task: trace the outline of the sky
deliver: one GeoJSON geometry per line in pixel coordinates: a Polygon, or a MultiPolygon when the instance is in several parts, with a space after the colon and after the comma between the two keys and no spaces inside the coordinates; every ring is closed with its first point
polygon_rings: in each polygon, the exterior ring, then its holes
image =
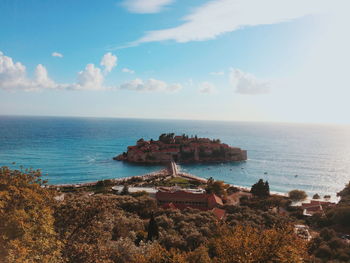
{"type": "Polygon", "coordinates": [[[346,12],[350,7],[350,2],[346,0],[193,0],[106,0],[102,1],[84,0],[0,0],[0,115],[32,115],[183,119],[328,123],[350,124],[350,87],[349,72],[350,50],[349,17],[346,12]]]}

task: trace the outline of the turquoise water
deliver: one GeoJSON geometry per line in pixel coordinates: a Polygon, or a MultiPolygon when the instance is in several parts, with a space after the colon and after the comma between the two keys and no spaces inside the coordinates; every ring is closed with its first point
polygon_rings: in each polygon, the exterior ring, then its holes
{"type": "Polygon", "coordinates": [[[111,119],[95,118],[21,117],[2,117],[0,119],[0,165],[13,166],[11,162],[16,162],[15,168],[21,165],[25,167],[41,168],[45,178],[54,184],[86,182],[110,178],[115,178],[141,174],[158,170],[162,166],[144,166],[132,165],[112,160],[112,157],[126,150],[128,145],[134,145],[138,138],[155,139],[162,133],[171,132],[178,134],[198,135],[200,137],[219,138],[223,142],[248,150],[248,161],[237,163],[205,165],[201,164],[180,166],[182,170],[205,178],[212,177],[234,184],[244,186],[250,186],[260,178],[268,180],[273,191],[286,192],[292,189],[302,189],[310,193],[333,194],[343,188],[344,184],[350,180],[350,126],[344,126],[234,122],[164,120],[111,119]]]}

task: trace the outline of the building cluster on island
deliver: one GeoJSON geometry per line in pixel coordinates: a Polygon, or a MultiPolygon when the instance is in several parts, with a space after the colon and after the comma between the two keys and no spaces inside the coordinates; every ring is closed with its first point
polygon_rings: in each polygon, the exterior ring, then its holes
{"type": "Polygon", "coordinates": [[[180,163],[192,163],[201,162],[205,163],[216,162],[221,162],[242,161],[247,160],[247,151],[237,147],[232,147],[226,144],[220,142],[220,140],[214,140],[207,138],[190,137],[186,135],[176,136],[173,133],[163,134],[159,136],[159,140],[152,140],[147,141],[140,138],[135,146],[129,146],[126,152],[113,158],[116,160],[125,161],[133,163],[141,163],[152,164],[165,163],[173,161],[180,163]]]}

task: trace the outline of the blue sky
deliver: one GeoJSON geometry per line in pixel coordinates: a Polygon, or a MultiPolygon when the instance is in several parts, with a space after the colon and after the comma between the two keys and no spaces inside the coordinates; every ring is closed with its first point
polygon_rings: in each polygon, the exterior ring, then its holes
{"type": "Polygon", "coordinates": [[[346,1],[306,0],[233,0],[187,1],[179,0],[67,1],[41,1],[37,0],[13,1],[0,1],[0,114],[11,115],[36,115],[199,119],[259,121],[350,123],[350,107],[346,98],[350,95],[347,65],[350,58],[348,49],[349,39],[347,32],[349,21],[345,12],[348,5],[346,1]]]}

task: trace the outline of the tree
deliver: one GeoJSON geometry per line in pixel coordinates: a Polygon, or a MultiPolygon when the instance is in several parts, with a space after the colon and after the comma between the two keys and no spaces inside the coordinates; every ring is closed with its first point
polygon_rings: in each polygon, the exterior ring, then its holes
{"type": "Polygon", "coordinates": [[[305,191],[299,190],[293,190],[288,193],[289,198],[293,201],[302,201],[306,199],[307,197],[307,195],[305,191]]]}
{"type": "Polygon", "coordinates": [[[156,239],[158,239],[159,235],[159,230],[157,222],[155,221],[153,213],[152,212],[148,227],[148,232],[147,239],[148,241],[152,241],[156,239]]]}
{"type": "Polygon", "coordinates": [[[186,258],[188,262],[189,263],[210,263],[212,262],[208,254],[208,250],[205,246],[201,246],[196,249],[187,253],[186,258]]]}
{"type": "Polygon", "coordinates": [[[233,229],[223,229],[222,235],[214,239],[210,244],[209,252],[213,258],[213,262],[219,263],[246,262],[270,262],[293,263],[303,262],[307,255],[306,243],[297,237],[294,233],[292,226],[285,226],[277,228],[262,230],[248,226],[238,226],[233,229]]]}
{"type": "Polygon", "coordinates": [[[342,206],[338,206],[332,209],[331,210],[328,214],[333,222],[336,224],[338,224],[345,227],[349,227],[350,225],[350,206],[344,205],[340,205],[342,206]]]}
{"type": "Polygon", "coordinates": [[[320,195],[317,193],[313,195],[313,199],[320,199],[320,195]]]}
{"type": "MultiPolygon", "coordinates": [[[[163,247],[156,243],[152,243],[144,253],[140,253],[135,255],[132,260],[127,263],[189,263],[186,259],[186,253],[184,253],[178,250],[174,249],[167,250],[163,247]]],[[[199,262],[197,263],[201,263],[203,262],[199,262]]]]}
{"type": "Polygon", "coordinates": [[[137,203],[138,198],[134,198],[130,196],[106,195],[95,195],[87,197],[85,195],[76,194],[72,195],[68,195],[63,202],[59,202],[55,209],[55,227],[58,234],[64,245],[62,253],[67,263],[125,263],[130,262],[130,256],[136,248],[135,242],[137,238],[136,233],[145,229],[143,220],[139,218],[134,210],[132,214],[124,211],[124,206],[130,208],[130,203],[137,203]],[[119,259],[114,260],[115,256],[119,259]]]}
{"type": "Polygon", "coordinates": [[[255,196],[260,198],[264,198],[269,196],[270,194],[269,185],[268,181],[264,182],[263,179],[261,179],[251,187],[251,191],[250,192],[255,196]]]}
{"type": "Polygon", "coordinates": [[[346,200],[350,199],[350,181],[345,187],[343,190],[338,193],[337,192],[337,196],[341,197],[342,201],[345,200],[346,200]]]}
{"type": "Polygon", "coordinates": [[[124,184],[123,189],[122,187],[121,195],[128,195],[129,193],[129,188],[127,184],[124,184]]]}
{"type": "Polygon", "coordinates": [[[270,196],[270,190],[268,181],[266,181],[264,187],[264,189],[266,196],[270,196]]]}
{"type": "Polygon", "coordinates": [[[219,196],[226,196],[226,189],[230,186],[226,185],[223,181],[216,181],[211,177],[210,177],[207,182],[207,185],[205,189],[208,194],[214,193],[215,194],[219,196]]]}
{"type": "Polygon", "coordinates": [[[54,199],[54,192],[45,186],[46,182],[41,179],[41,172],[38,170],[27,170],[23,171],[15,170],[11,170],[5,166],[0,169],[0,258],[5,262],[42,262],[46,263],[53,262],[61,262],[61,257],[60,252],[61,244],[54,229],[53,207],[54,199]]]}

